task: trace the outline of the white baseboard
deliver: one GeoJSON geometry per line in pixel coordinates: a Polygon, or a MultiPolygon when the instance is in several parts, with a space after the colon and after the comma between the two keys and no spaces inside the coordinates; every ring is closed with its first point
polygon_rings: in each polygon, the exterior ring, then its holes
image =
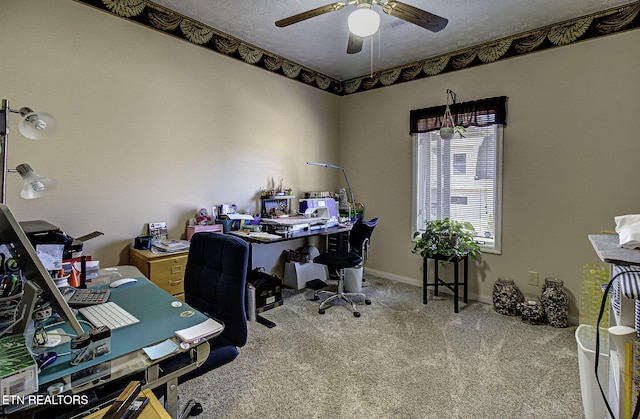
{"type": "MultiPolygon", "coordinates": [[[[422,288],[422,279],[417,279],[398,275],[387,272],[365,267],[365,272],[378,277],[403,283],[416,286],[417,287],[422,288]]],[[[493,305],[492,297],[483,297],[470,293],[467,297],[471,300],[493,305]]],[[[568,323],[575,325],[579,324],[579,319],[570,315],[568,319],[568,323]]],[[[442,286],[442,292],[453,294],[450,290],[442,286]]]]}
{"type": "MultiPolygon", "coordinates": [[[[391,280],[416,286],[422,288],[423,283],[422,279],[418,279],[392,274],[387,272],[374,269],[366,268],[365,266],[365,272],[382,278],[391,280]]],[[[473,294],[469,294],[468,297],[469,299],[487,304],[493,304],[492,298],[481,297],[477,295],[473,294]]],[[[453,294],[450,290],[443,286],[438,289],[445,293],[453,294]]]]}
{"type": "Polygon", "coordinates": [[[422,288],[422,280],[402,276],[393,274],[387,272],[369,268],[365,267],[365,273],[369,273],[375,276],[383,278],[388,279],[407,284],[416,286],[422,288]]]}

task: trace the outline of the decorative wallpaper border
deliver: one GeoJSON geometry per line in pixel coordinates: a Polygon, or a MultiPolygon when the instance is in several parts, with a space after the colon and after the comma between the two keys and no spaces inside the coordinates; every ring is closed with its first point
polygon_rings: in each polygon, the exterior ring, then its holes
{"type": "Polygon", "coordinates": [[[117,16],[214,51],[243,61],[248,64],[259,66],[267,70],[331,93],[341,96],[374,89],[494,62],[503,59],[569,44],[640,27],[640,0],[627,5],[490,42],[367,75],[344,81],[334,79],[262,49],[146,0],[75,0],[117,16]]]}

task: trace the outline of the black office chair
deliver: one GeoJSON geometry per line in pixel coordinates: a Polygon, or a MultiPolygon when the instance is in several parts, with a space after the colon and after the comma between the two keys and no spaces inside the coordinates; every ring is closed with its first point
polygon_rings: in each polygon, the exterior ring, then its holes
{"type": "Polygon", "coordinates": [[[314,258],[313,262],[320,264],[326,265],[331,269],[336,271],[338,278],[338,287],[335,293],[329,291],[321,290],[314,293],[314,300],[319,300],[320,294],[327,293],[332,294],[321,303],[318,310],[319,314],[324,314],[327,307],[336,300],[344,300],[352,306],[354,317],[360,317],[360,313],[357,309],[356,304],[352,301],[351,297],[359,297],[364,298],[364,303],[370,306],[371,302],[364,293],[356,292],[345,292],[344,285],[344,269],[349,268],[357,268],[365,265],[368,259],[368,253],[371,235],[378,222],[378,217],[368,221],[358,220],[353,226],[349,236],[349,251],[336,251],[324,253],[314,258]]]}
{"type": "MultiPolygon", "coordinates": [[[[219,367],[234,360],[239,354],[238,348],[246,344],[248,336],[245,306],[245,295],[249,248],[245,241],[237,237],[220,233],[200,232],[192,236],[184,277],[185,301],[194,308],[211,317],[224,323],[223,333],[209,341],[210,353],[205,362],[195,370],[179,378],[181,383],[219,367]]],[[[177,360],[163,366],[163,370],[170,370],[181,363],[177,360]]]]}

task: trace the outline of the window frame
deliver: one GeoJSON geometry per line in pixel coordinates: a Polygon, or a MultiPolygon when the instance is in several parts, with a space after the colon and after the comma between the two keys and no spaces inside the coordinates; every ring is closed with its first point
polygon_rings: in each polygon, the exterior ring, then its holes
{"type": "MultiPolygon", "coordinates": [[[[503,173],[504,124],[495,123],[490,125],[496,126],[495,142],[496,140],[496,181],[494,205],[494,240],[492,244],[483,242],[480,236],[477,241],[480,246],[483,253],[502,254],[502,209],[503,173]]],[[[412,166],[412,241],[418,240],[413,236],[414,232],[420,232],[424,231],[424,226],[418,226],[419,211],[418,204],[418,188],[420,185],[418,161],[419,161],[419,142],[417,137],[420,133],[411,134],[413,165],[412,166]]]]}

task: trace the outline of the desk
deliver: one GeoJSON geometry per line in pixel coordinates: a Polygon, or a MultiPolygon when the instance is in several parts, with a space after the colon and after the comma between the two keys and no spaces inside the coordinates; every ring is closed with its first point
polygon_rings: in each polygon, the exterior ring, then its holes
{"type": "MultiPolygon", "coordinates": [[[[101,274],[88,285],[92,287],[104,288],[113,279],[120,277],[133,277],[137,279],[137,283],[121,288],[111,289],[110,301],[114,302],[139,319],[139,323],[112,331],[111,344],[111,353],[99,357],[76,366],[70,365],[69,341],[53,349],[61,354],[56,362],[42,371],[38,377],[39,394],[48,395],[47,388],[53,384],[62,385],[62,395],[80,395],[88,391],[124,380],[124,387],[129,382],[128,377],[139,376],[144,383],[143,388],[153,389],[165,385],[167,409],[173,418],[177,417],[177,381],[180,376],[195,369],[204,362],[209,354],[209,345],[206,341],[187,349],[180,349],[159,359],[151,360],[142,349],[170,339],[178,344],[173,332],[204,322],[208,317],[182,302],[180,307],[175,307],[171,304],[179,300],[163,291],[147,279],[133,266],[123,266],[107,270],[101,270],[101,274]],[[191,363],[175,371],[160,371],[159,364],[188,351],[191,355],[191,363]],[[189,316],[180,315],[186,311],[194,313],[189,316]]],[[[23,410],[41,410],[43,406],[14,406],[4,410],[7,412],[23,410]]],[[[113,400],[118,394],[114,394],[111,399],[98,400],[97,404],[113,400]]],[[[82,325],[87,331],[91,327],[82,321],[82,325]]],[[[83,409],[93,406],[86,405],[83,409]]]]}
{"type": "Polygon", "coordinates": [[[459,303],[458,299],[459,295],[459,287],[463,286],[463,299],[464,303],[468,303],[468,254],[461,257],[452,258],[436,255],[424,258],[423,271],[423,304],[427,304],[427,286],[434,286],[434,295],[438,296],[438,289],[439,285],[442,285],[454,292],[454,309],[455,313],[459,313],[459,303]],[[446,282],[439,278],[439,265],[441,261],[447,261],[454,264],[454,282],[446,282]],[[431,284],[428,279],[428,259],[434,259],[434,280],[431,284]],[[459,282],[459,261],[463,261],[463,283],[459,282]]]}
{"type": "Polygon", "coordinates": [[[253,267],[252,262],[252,244],[264,244],[277,243],[304,238],[319,236],[326,237],[343,233],[347,233],[352,229],[352,225],[341,225],[333,227],[317,229],[313,230],[299,231],[292,232],[278,238],[267,239],[244,232],[240,231],[232,231],[229,233],[240,237],[249,243],[249,261],[248,265],[250,271],[253,267]]]}
{"type": "MultiPolygon", "coordinates": [[[[248,267],[247,277],[249,281],[251,271],[253,270],[253,244],[268,244],[279,243],[294,240],[318,236],[327,237],[334,235],[343,235],[340,233],[348,233],[352,227],[350,224],[345,226],[338,226],[327,228],[290,232],[285,235],[276,237],[274,234],[272,238],[267,238],[240,231],[232,231],[229,233],[241,238],[247,242],[249,246],[248,267]]],[[[256,314],[256,321],[269,327],[275,327],[274,323],[256,314]]],[[[328,242],[325,245],[325,250],[327,250],[328,242]]],[[[346,242],[346,240],[338,240],[341,242],[346,242]]]]}

